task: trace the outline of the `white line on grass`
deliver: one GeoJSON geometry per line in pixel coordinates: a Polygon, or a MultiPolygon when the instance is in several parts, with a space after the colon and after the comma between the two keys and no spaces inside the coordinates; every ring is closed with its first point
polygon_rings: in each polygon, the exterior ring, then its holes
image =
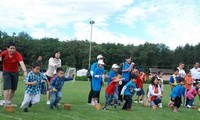
{"type": "MultiPolygon", "coordinates": [[[[71,116],[65,115],[62,116],[65,117],[75,120],[80,120],[80,118],[76,118],[71,116]]],[[[83,120],[82,118],[81,120],[83,120]]]]}
{"type": "Polygon", "coordinates": [[[1,116],[14,119],[18,120],[22,120],[23,119],[15,116],[13,116],[2,114],[0,112],[0,116],[1,116]]]}

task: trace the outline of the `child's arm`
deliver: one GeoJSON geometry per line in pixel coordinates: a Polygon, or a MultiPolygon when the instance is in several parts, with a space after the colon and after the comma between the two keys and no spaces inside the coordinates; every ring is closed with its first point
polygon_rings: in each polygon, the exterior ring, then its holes
{"type": "Polygon", "coordinates": [[[194,93],[194,89],[190,89],[187,93],[186,91],[186,97],[190,99],[194,98],[193,91],[194,93]]]}
{"type": "Polygon", "coordinates": [[[120,94],[123,95],[124,95],[125,89],[126,91],[127,86],[125,85],[122,89],[120,94]]]}
{"type": "Polygon", "coordinates": [[[25,85],[36,85],[37,83],[37,81],[32,81],[34,82],[25,82],[25,85]]]}
{"type": "Polygon", "coordinates": [[[32,81],[32,78],[30,74],[29,73],[26,77],[25,81],[24,79],[25,85],[36,85],[37,83],[37,81],[32,81]]]}
{"type": "Polygon", "coordinates": [[[54,77],[50,82],[50,89],[53,91],[57,91],[56,87],[55,89],[56,86],[55,85],[56,77],[54,77]]]}
{"type": "Polygon", "coordinates": [[[73,77],[63,77],[64,81],[69,81],[73,80],[73,77]]]}

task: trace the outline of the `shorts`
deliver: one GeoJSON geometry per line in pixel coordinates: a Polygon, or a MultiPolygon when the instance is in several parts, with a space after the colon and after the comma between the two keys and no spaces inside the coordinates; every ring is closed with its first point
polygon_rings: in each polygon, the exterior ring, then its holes
{"type": "Polygon", "coordinates": [[[142,87],[140,91],[137,91],[137,94],[138,96],[145,95],[143,88],[142,87]]]}
{"type": "Polygon", "coordinates": [[[18,82],[19,73],[17,72],[7,72],[3,71],[3,78],[4,82],[3,87],[4,90],[9,90],[10,89],[14,91],[17,90],[18,82]]]}
{"type": "Polygon", "coordinates": [[[92,98],[99,98],[100,92],[101,91],[94,91],[93,89],[92,94],[92,98]]]}

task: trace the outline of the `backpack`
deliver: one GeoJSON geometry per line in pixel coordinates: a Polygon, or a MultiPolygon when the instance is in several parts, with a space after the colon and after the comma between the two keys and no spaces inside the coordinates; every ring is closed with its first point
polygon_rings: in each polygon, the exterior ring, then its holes
{"type": "Polygon", "coordinates": [[[86,77],[90,79],[92,78],[92,76],[90,72],[90,68],[89,68],[86,74],[86,77]]]}

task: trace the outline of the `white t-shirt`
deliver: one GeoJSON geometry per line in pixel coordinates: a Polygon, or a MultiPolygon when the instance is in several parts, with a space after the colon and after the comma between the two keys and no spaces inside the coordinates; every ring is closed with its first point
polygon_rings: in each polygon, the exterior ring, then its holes
{"type": "Polygon", "coordinates": [[[191,75],[194,80],[196,79],[200,79],[200,68],[195,69],[194,67],[189,71],[191,71],[191,75]]]}
{"type": "Polygon", "coordinates": [[[161,89],[159,85],[158,86],[158,93],[155,93],[154,90],[154,85],[150,84],[149,86],[149,90],[147,96],[149,98],[152,96],[156,96],[161,95],[161,89]]]}
{"type": "Polygon", "coordinates": [[[45,74],[50,77],[53,77],[57,68],[60,67],[61,67],[61,59],[59,59],[51,57],[49,60],[48,67],[48,68],[45,74]]]}
{"type": "Polygon", "coordinates": [[[186,75],[185,70],[184,69],[180,69],[178,66],[177,69],[179,69],[179,77],[180,77],[184,78],[186,75]]]}
{"type": "Polygon", "coordinates": [[[156,77],[161,81],[160,85],[161,89],[161,91],[164,91],[163,79],[158,76],[156,77]]]}

